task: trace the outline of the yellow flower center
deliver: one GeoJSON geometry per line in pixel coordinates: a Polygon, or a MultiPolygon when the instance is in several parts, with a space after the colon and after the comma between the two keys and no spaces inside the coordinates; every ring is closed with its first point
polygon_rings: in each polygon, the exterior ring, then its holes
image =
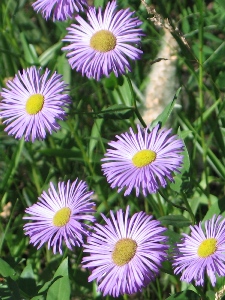
{"type": "Polygon", "coordinates": [[[44,96],[40,94],[34,94],[30,96],[26,103],[26,110],[28,114],[32,115],[36,114],[42,109],[44,102],[44,96]]]}
{"type": "Polygon", "coordinates": [[[56,213],[53,218],[53,225],[59,227],[61,227],[67,224],[70,218],[71,213],[71,209],[67,207],[65,207],[63,208],[56,212],[56,213]]]}
{"type": "Polygon", "coordinates": [[[217,247],[216,248],[217,240],[214,238],[209,238],[205,240],[200,244],[200,245],[197,252],[199,257],[205,258],[211,255],[216,251],[217,247]]]}
{"type": "Polygon", "coordinates": [[[126,238],[119,240],[116,244],[114,249],[112,253],[112,259],[114,263],[118,266],[122,266],[128,263],[134,256],[136,252],[137,247],[137,243],[133,240],[129,238],[126,238]]]}
{"type": "Polygon", "coordinates": [[[101,30],[97,32],[91,37],[90,44],[90,46],[95,50],[101,52],[107,52],[114,49],[117,41],[116,38],[110,31],[106,30],[101,30]]]}
{"type": "Polygon", "coordinates": [[[150,150],[141,150],[135,154],[132,159],[133,165],[139,168],[141,168],[149,164],[155,160],[156,158],[156,153],[154,151],[150,150]]]}

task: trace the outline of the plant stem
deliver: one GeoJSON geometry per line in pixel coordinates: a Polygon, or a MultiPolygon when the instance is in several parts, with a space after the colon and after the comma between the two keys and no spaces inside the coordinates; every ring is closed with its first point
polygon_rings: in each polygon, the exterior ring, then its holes
{"type": "Polygon", "coordinates": [[[128,75],[126,75],[127,81],[128,82],[131,93],[133,106],[134,106],[134,111],[137,117],[144,128],[148,127],[147,126],[142,117],[137,107],[136,100],[136,98],[132,84],[132,83],[128,75]]]}
{"type": "Polygon", "coordinates": [[[193,224],[195,224],[195,216],[191,208],[187,198],[185,194],[186,193],[181,192],[181,194],[183,198],[183,200],[188,211],[191,217],[193,224]]]}
{"type": "Polygon", "coordinates": [[[184,210],[188,212],[189,212],[187,208],[176,204],[169,200],[162,192],[163,191],[158,190],[159,194],[163,197],[164,200],[173,206],[182,210],[184,210]]]}
{"type": "Polygon", "coordinates": [[[70,122],[69,124],[71,131],[72,134],[76,142],[76,143],[80,150],[84,161],[89,169],[90,172],[93,177],[95,174],[94,168],[93,167],[91,163],[90,162],[89,158],[83,145],[82,141],[76,131],[77,130],[73,130],[73,128],[70,122]]]}
{"type": "Polygon", "coordinates": [[[200,130],[202,148],[203,150],[203,161],[205,172],[206,190],[207,196],[210,203],[209,195],[210,195],[208,182],[207,161],[207,150],[204,133],[204,123],[203,116],[205,109],[204,105],[203,84],[203,75],[204,77],[203,70],[203,58],[204,30],[204,18],[203,14],[204,10],[204,4],[203,0],[198,0],[197,3],[199,10],[199,25],[198,23],[199,30],[198,34],[199,42],[199,76],[198,80],[199,94],[199,98],[200,116],[201,132],[200,130]]]}

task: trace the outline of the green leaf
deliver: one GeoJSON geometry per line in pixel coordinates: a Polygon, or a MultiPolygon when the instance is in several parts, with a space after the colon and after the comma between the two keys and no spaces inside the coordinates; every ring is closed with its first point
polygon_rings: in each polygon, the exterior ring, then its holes
{"type": "Polygon", "coordinates": [[[65,258],[55,273],[53,279],[56,279],[56,281],[52,284],[48,290],[46,300],[70,300],[70,284],[68,270],[68,258],[65,258]]]}
{"type": "MultiPolygon", "coordinates": [[[[58,55],[57,58],[57,69],[58,73],[59,73],[63,76],[63,80],[68,84],[70,85],[71,83],[71,72],[72,72],[69,62],[68,64],[68,59],[67,59],[65,54],[61,55],[62,56],[58,55]]],[[[61,122],[64,124],[65,124],[65,122],[61,122]]]]}
{"type": "Polygon", "coordinates": [[[216,296],[215,298],[215,292],[211,290],[210,290],[206,292],[206,296],[210,299],[208,300],[215,300],[216,296]]]}
{"type": "Polygon", "coordinates": [[[49,281],[44,284],[38,292],[38,296],[33,298],[35,299],[31,299],[34,300],[39,299],[38,297],[40,294],[40,299],[40,300],[44,299],[51,300],[69,300],[70,298],[70,285],[68,267],[68,258],[65,258],[58,268],[55,273],[52,280],[49,281]]]}
{"type": "Polygon", "coordinates": [[[164,261],[162,264],[162,265],[160,269],[162,271],[167,274],[174,276],[174,272],[172,267],[171,262],[167,261],[164,261]]]}
{"type": "Polygon", "coordinates": [[[77,148],[78,149],[73,148],[73,150],[69,149],[62,149],[64,148],[58,149],[54,149],[46,148],[39,151],[40,154],[52,157],[56,157],[71,158],[77,158],[75,159],[79,160],[83,157],[82,156],[79,149],[77,148]]]}
{"type": "Polygon", "coordinates": [[[56,53],[62,46],[63,45],[61,41],[57,43],[50,47],[44,52],[39,56],[39,64],[42,66],[46,66],[49,62],[49,61],[55,57],[56,53]]]}
{"type": "Polygon", "coordinates": [[[225,198],[222,199],[210,206],[210,207],[205,216],[203,220],[204,221],[211,219],[215,214],[217,215],[221,215],[225,217],[225,198]]]}
{"type": "Polygon", "coordinates": [[[46,282],[41,288],[38,292],[38,294],[41,294],[48,290],[51,285],[52,284],[53,284],[55,280],[53,279],[51,280],[46,282]]]}
{"type": "Polygon", "coordinates": [[[178,193],[180,192],[182,184],[182,180],[180,174],[177,175],[173,177],[174,181],[175,182],[170,183],[170,186],[172,190],[178,193]]]}
{"type": "Polygon", "coordinates": [[[180,242],[181,238],[181,235],[173,231],[174,230],[167,229],[165,233],[165,235],[169,238],[168,243],[169,245],[173,246],[177,243],[180,242]]]}
{"type": "Polygon", "coordinates": [[[219,99],[211,105],[208,109],[205,109],[204,113],[197,119],[195,120],[193,124],[195,128],[198,128],[201,124],[201,122],[206,122],[212,114],[218,107],[219,104],[221,104],[221,99],[219,99]]]}
{"type": "MultiPolygon", "coordinates": [[[[13,296],[8,299],[13,300],[22,299],[21,294],[21,292],[17,284],[17,281],[12,280],[10,277],[7,277],[6,280],[7,280],[7,284],[8,288],[12,294],[12,295],[13,296]]],[[[2,299],[1,297],[0,299],[2,299]]]]}
{"type": "Polygon", "coordinates": [[[225,76],[225,72],[224,71],[220,71],[218,75],[216,81],[217,86],[218,84],[219,89],[224,89],[225,76]]]}
{"type": "Polygon", "coordinates": [[[67,276],[69,275],[68,270],[68,258],[65,258],[56,271],[53,278],[55,278],[59,276],[67,276]]]}
{"type": "Polygon", "coordinates": [[[16,272],[7,262],[0,258],[0,274],[4,277],[10,277],[13,281],[17,280],[19,276],[16,272]]]}
{"type": "Polygon", "coordinates": [[[25,60],[31,65],[36,64],[38,64],[38,59],[37,54],[33,45],[28,43],[26,39],[25,35],[22,31],[20,34],[20,38],[24,53],[25,60]]]}
{"type": "Polygon", "coordinates": [[[184,151],[182,153],[184,157],[183,158],[183,166],[181,174],[185,172],[188,172],[190,167],[190,160],[188,151],[185,145],[184,146],[184,151]]]}
{"type": "Polygon", "coordinates": [[[171,215],[167,216],[164,216],[159,218],[159,220],[162,224],[163,225],[171,225],[177,227],[186,227],[191,225],[191,221],[184,217],[185,216],[179,215],[171,215]]]}
{"type": "Polygon", "coordinates": [[[33,300],[44,300],[44,296],[39,295],[37,296],[36,296],[30,299],[33,300]]]}
{"type": "MultiPolygon", "coordinates": [[[[174,182],[170,183],[170,185],[171,189],[178,193],[180,193],[181,190],[187,194],[192,190],[192,187],[190,183],[189,168],[190,170],[190,160],[188,151],[185,144],[184,145],[184,150],[181,154],[183,155],[183,165],[180,173],[176,174],[174,177],[174,182]]],[[[181,131],[179,129],[178,134],[178,135],[182,140],[187,136],[188,136],[190,132],[189,130],[181,131]]]]}
{"type": "Polygon", "coordinates": [[[168,104],[160,115],[151,123],[150,130],[154,127],[159,123],[160,123],[162,127],[164,126],[170,115],[172,111],[175,104],[175,102],[181,90],[181,86],[177,91],[172,101],[168,104]]]}
{"type": "Polygon", "coordinates": [[[37,292],[37,288],[35,280],[35,276],[33,271],[32,266],[31,264],[28,264],[24,269],[18,281],[18,285],[21,290],[25,293],[31,297],[35,295],[37,292]]]}
{"type": "Polygon", "coordinates": [[[46,300],[70,300],[70,286],[69,277],[67,276],[63,276],[54,282],[50,287],[47,293],[47,297],[46,300]]]}
{"type": "Polygon", "coordinates": [[[189,290],[181,292],[180,292],[170,296],[171,297],[166,298],[166,300],[200,300],[201,298],[200,296],[193,291],[189,290]]]}
{"type": "Polygon", "coordinates": [[[184,17],[182,20],[182,32],[185,33],[189,33],[190,31],[190,27],[189,20],[188,19],[184,17]]]}
{"type": "Polygon", "coordinates": [[[107,78],[105,78],[104,83],[104,85],[107,89],[112,90],[113,90],[118,86],[117,79],[114,73],[111,73],[109,77],[107,78]]]}
{"type": "Polygon", "coordinates": [[[109,98],[111,98],[110,102],[118,104],[122,104],[128,106],[128,107],[132,107],[134,103],[133,102],[133,98],[129,80],[128,79],[125,75],[123,76],[119,76],[118,78],[112,73],[111,72],[110,79],[106,78],[105,80],[111,80],[105,85],[105,81],[104,83],[104,87],[107,94],[109,98]]]}
{"type": "Polygon", "coordinates": [[[8,77],[9,76],[14,76],[15,72],[17,72],[16,67],[17,69],[14,59],[19,56],[18,55],[15,51],[15,49],[11,49],[10,44],[10,43],[4,35],[1,35],[0,37],[2,49],[1,50],[1,55],[2,59],[4,62],[5,71],[8,77]],[[6,49],[5,51],[3,50],[6,49]]]}
{"type": "Polygon", "coordinates": [[[112,72],[109,77],[103,79],[104,81],[103,80],[104,84],[104,88],[105,87],[110,90],[112,91],[118,87],[123,85],[124,83],[124,77],[122,76],[116,77],[114,73],[112,72]]]}
{"type": "Polygon", "coordinates": [[[96,119],[94,123],[92,128],[88,151],[90,160],[91,161],[93,160],[94,150],[98,143],[101,139],[101,128],[103,123],[103,119],[96,119]]]}
{"type": "Polygon", "coordinates": [[[100,114],[99,112],[97,115],[98,118],[113,119],[126,119],[130,118],[133,114],[134,112],[133,107],[129,107],[123,104],[116,104],[102,110],[100,114]]]}
{"type": "Polygon", "coordinates": [[[18,143],[16,148],[11,158],[10,165],[9,164],[6,172],[0,184],[0,191],[4,189],[7,190],[7,189],[11,184],[13,181],[14,176],[18,167],[20,161],[20,157],[23,149],[24,143],[24,139],[21,139],[18,143]]]}

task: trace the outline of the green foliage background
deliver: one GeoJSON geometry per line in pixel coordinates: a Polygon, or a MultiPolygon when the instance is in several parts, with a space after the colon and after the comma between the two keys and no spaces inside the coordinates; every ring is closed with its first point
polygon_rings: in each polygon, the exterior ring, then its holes
{"type": "MultiPolygon", "coordinates": [[[[110,210],[124,209],[129,203],[132,213],[143,210],[159,219],[167,227],[171,245],[179,240],[181,232],[189,232],[188,225],[208,219],[216,213],[225,216],[224,191],[225,169],[225,141],[224,137],[225,125],[224,101],[225,81],[225,26],[225,4],[224,0],[206,1],[181,1],[167,0],[148,1],[164,19],[168,18],[173,28],[172,32],[179,45],[177,65],[177,77],[181,88],[174,99],[169,99],[169,104],[159,119],[185,139],[186,148],[184,167],[181,174],[176,176],[176,181],[158,194],[137,198],[133,192],[128,198],[110,188],[101,170],[100,160],[104,155],[107,142],[117,134],[127,131],[130,126],[134,126],[138,113],[142,109],[148,75],[152,61],[156,59],[164,31],[154,25],[140,0],[123,0],[118,1],[120,7],[133,9],[143,22],[142,27],[146,34],[142,41],[143,58],[139,61],[132,63],[133,71],[128,74],[134,88],[134,95],[129,81],[126,76],[105,78],[98,82],[83,77],[71,69],[61,49],[64,44],[60,41],[66,34],[66,29],[71,21],[59,22],[45,21],[40,14],[36,14],[31,7],[32,1],[24,0],[0,0],[0,88],[5,87],[6,81],[22,69],[34,65],[48,68],[61,74],[69,85],[72,102],[66,122],[61,122],[62,130],[48,137],[44,140],[33,143],[15,140],[4,132],[4,126],[0,123],[0,206],[2,210],[9,201],[13,204],[10,215],[5,218],[1,217],[0,228],[0,299],[64,300],[71,299],[105,299],[96,290],[96,283],[88,283],[89,271],[81,269],[82,249],[77,248],[69,252],[65,247],[63,256],[55,255],[46,246],[37,251],[23,234],[23,217],[25,208],[35,203],[43,190],[47,190],[50,181],[56,182],[79,178],[88,182],[89,188],[96,193],[96,218],[101,221],[100,212],[108,215],[110,210]]],[[[214,290],[207,280],[204,288],[196,290],[194,286],[180,282],[179,276],[174,276],[170,262],[165,262],[161,275],[142,292],[132,296],[126,295],[118,299],[204,299],[215,299],[215,293],[225,285],[224,277],[219,279],[214,290]]],[[[109,1],[97,0],[95,6],[104,5],[109,1]]]]}

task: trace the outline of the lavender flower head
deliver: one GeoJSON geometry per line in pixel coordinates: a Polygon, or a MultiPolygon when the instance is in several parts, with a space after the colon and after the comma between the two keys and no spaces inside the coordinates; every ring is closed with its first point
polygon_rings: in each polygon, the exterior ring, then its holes
{"type": "Polygon", "coordinates": [[[58,20],[59,21],[63,21],[67,19],[68,18],[72,19],[74,16],[75,12],[83,11],[83,6],[87,6],[87,0],[36,0],[32,5],[35,11],[39,12],[40,11],[44,17],[45,19],[49,19],[52,15],[54,21],[58,20]]]}
{"type": "Polygon", "coordinates": [[[182,273],[181,280],[190,283],[193,279],[196,285],[204,286],[204,277],[206,272],[213,286],[216,284],[216,276],[221,277],[225,277],[225,220],[220,216],[213,215],[213,218],[205,222],[203,229],[202,228],[202,224],[200,221],[199,225],[190,226],[191,231],[190,235],[183,234],[182,242],[178,244],[175,250],[174,260],[173,265],[175,273],[176,274],[182,273]]]}
{"type": "Polygon", "coordinates": [[[106,223],[105,225],[95,224],[93,234],[88,237],[87,244],[84,244],[84,251],[91,254],[83,258],[82,263],[84,267],[90,268],[92,273],[88,280],[89,282],[96,279],[99,291],[103,292],[104,296],[109,295],[116,297],[125,294],[131,294],[142,290],[150,281],[154,280],[159,271],[160,266],[165,259],[168,246],[163,244],[167,241],[167,237],[163,235],[166,229],[160,225],[160,221],[152,220],[152,216],[147,215],[145,212],[138,212],[129,219],[129,205],[124,214],[122,209],[118,210],[115,217],[112,211],[110,211],[111,218],[106,218],[103,214],[102,216],[106,223]]]}
{"type": "Polygon", "coordinates": [[[178,172],[182,165],[183,157],[180,153],[183,151],[184,145],[182,140],[176,135],[171,135],[172,129],[160,129],[158,124],[150,133],[148,128],[143,129],[137,124],[137,134],[130,127],[130,131],[116,136],[117,140],[108,143],[113,149],[107,149],[105,156],[102,160],[104,162],[102,165],[103,172],[112,188],[118,187],[118,192],[125,188],[125,196],[130,194],[134,187],[136,190],[136,196],[138,196],[141,189],[144,196],[145,196],[149,193],[156,193],[160,186],[165,187],[167,184],[166,178],[173,182],[173,172],[178,172]]]}
{"type": "Polygon", "coordinates": [[[89,233],[89,226],[82,222],[87,221],[93,222],[95,219],[91,214],[96,211],[93,210],[94,204],[91,197],[93,193],[92,191],[88,192],[86,183],[77,179],[73,183],[67,182],[58,182],[58,191],[51,182],[47,193],[43,192],[39,198],[39,202],[26,209],[25,212],[30,215],[23,218],[23,219],[29,220],[33,221],[24,225],[25,234],[30,237],[30,243],[38,246],[38,250],[44,243],[48,243],[48,248],[53,247],[53,252],[54,254],[59,251],[62,255],[62,242],[64,241],[67,247],[72,251],[72,246],[82,246],[84,239],[89,233]]]}
{"type": "Polygon", "coordinates": [[[50,132],[59,130],[60,126],[57,122],[57,120],[64,120],[66,115],[64,108],[68,106],[70,102],[70,97],[65,93],[67,90],[67,85],[62,79],[62,75],[57,74],[56,71],[50,78],[50,70],[46,69],[43,75],[41,69],[42,68],[31,67],[18,73],[12,81],[8,81],[6,85],[8,87],[3,89],[1,95],[3,99],[0,103],[0,116],[4,119],[3,124],[7,124],[5,131],[19,139],[20,139],[24,136],[26,141],[30,140],[33,142],[37,139],[44,139],[46,136],[46,131],[50,132]]]}
{"type": "Polygon", "coordinates": [[[140,58],[142,51],[135,46],[140,43],[140,38],[143,34],[143,31],[138,27],[143,23],[136,17],[132,17],[134,13],[129,10],[130,9],[116,11],[117,6],[116,1],[108,2],[104,13],[101,8],[96,9],[90,6],[87,14],[89,22],[87,22],[80,16],[76,16],[76,20],[78,24],[72,24],[68,29],[68,35],[62,40],[68,42],[71,44],[61,49],[67,51],[68,51],[67,57],[72,68],[82,73],[82,76],[86,75],[89,78],[94,78],[98,80],[104,75],[108,77],[112,71],[116,76],[126,73],[126,70],[131,71],[130,65],[128,58],[135,60],[140,58]]]}

